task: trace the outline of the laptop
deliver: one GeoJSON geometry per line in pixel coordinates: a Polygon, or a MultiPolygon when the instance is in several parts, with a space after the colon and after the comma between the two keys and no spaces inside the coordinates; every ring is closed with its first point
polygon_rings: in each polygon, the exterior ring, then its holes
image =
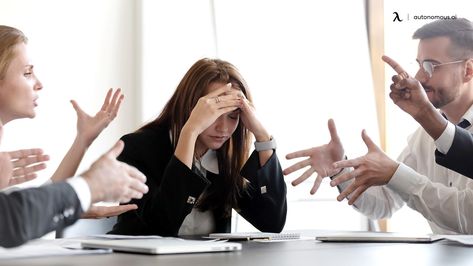
{"type": "Polygon", "coordinates": [[[172,254],[191,253],[214,252],[227,252],[241,250],[241,244],[221,241],[186,240],[184,239],[169,237],[163,237],[165,238],[151,239],[129,239],[107,240],[85,240],[80,243],[83,248],[92,248],[111,249],[115,251],[150,254],[172,254]]]}
{"type": "Polygon", "coordinates": [[[373,242],[396,243],[432,243],[439,240],[443,239],[443,237],[438,235],[420,234],[396,233],[372,232],[345,232],[343,233],[339,233],[327,234],[321,235],[316,237],[316,240],[327,242],[373,242]]]}

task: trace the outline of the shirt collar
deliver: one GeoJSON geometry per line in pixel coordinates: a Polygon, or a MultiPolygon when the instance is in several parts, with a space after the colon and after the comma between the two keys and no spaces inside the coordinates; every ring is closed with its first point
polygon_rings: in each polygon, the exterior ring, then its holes
{"type": "Polygon", "coordinates": [[[473,124],[473,104],[466,112],[462,117],[462,119],[464,119],[470,122],[470,124],[473,124]]]}
{"type": "Polygon", "coordinates": [[[217,155],[215,150],[208,149],[208,150],[201,158],[201,166],[206,170],[211,172],[215,174],[219,174],[218,163],[217,155]]]}
{"type": "MultiPolygon", "coordinates": [[[[472,124],[473,126],[473,105],[471,105],[469,109],[462,115],[462,117],[459,122],[464,121],[462,120],[466,120],[472,124]]],[[[442,116],[444,116],[444,118],[448,120],[446,117],[445,113],[441,112],[442,116]]]]}

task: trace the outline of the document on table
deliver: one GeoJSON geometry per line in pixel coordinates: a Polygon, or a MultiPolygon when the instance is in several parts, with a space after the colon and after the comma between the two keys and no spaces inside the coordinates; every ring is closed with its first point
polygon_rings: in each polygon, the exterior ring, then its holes
{"type": "Polygon", "coordinates": [[[299,239],[301,238],[300,233],[286,232],[279,233],[257,232],[243,232],[239,233],[215,233],[209,234],[208,238],[216,239],[237,240],[262,240],[279,241],[299,239]]]}
{"type": "Polygon", "coordinates": [[[473,235],[438,235],[441,236],[443,239],[453,241],[464,245],[467,246],[473,246],[473,235]]]}
{"type": "MultiPolygon", "coordinates": [[[[80,255],[97,254],[102,254],[111,253],[111,250],[103,249],[89,249],[71,248],[66,246],[73,246],[71,241],[62,241],[59,242],[54,240],[36,240],[28,243],[19,247],[11,248],[0,248],[0,260],[31,258],[37,257],[56,256],[80,255]]],[[[80,243],[76,246],[80,248],[80,243]]]]}

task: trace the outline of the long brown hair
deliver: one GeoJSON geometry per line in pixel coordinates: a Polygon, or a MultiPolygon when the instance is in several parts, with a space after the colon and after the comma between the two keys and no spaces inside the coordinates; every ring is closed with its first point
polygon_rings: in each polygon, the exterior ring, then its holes
{"type": "MultiPolygon", "coordinates": [[[[251,103],[252,99],[247,84],[235,66],[224,60],[204,58],[196,62],[187,72],[180,82],[176,90],[170,100],[168,101],[160,115],[153,121],[140,128],[142,129],[159,127],[164,125],[170,128],[173,147],[176,147],[182,128],[187,121],[193,109],[201,97],[205,96],[206,91],[210,84],[215,82],[224,83],[232,83],[232,87],[238,87],[251,103]]],[[[235,131],[230,138],[221,148],[216,151],[219,165],[219,172],[223,179],[223,184],[218,186],[211,186],[199,200],[196,206],[202,210],[215,209],[222,209],[225,216],[229,216],[233,207],[237,208],[237,198],[244,188],[244,178],[239,174],[242,167],[248,158],[249,154],[250,140],[249,130],[240,121],[235,131]]]]}
{"type": "Polygon", "coordinates": [[[0,81],[4,78],[9,65],[14,57],[14,49],[16,45],[22,42],[26,44],[28,40],[23,32],[15,28],[3,25],[0,25],[0,81]]]}

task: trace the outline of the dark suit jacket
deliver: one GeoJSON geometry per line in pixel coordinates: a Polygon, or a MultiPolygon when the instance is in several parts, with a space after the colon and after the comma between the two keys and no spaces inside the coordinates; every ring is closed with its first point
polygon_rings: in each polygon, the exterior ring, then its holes
{"type": "MultiPolygon", "coordinates": [[[[204,177],[195,173],[173,155],[174,151],[170,141],[168,128],[162,127],[158,129],[145,129],[122,137],[125,147],[118,159],[136,167],[146,175],[149,191],[142,199],[130,201],[138,205],[138,209],[120,215],[111,233],[116,234],[147,235],[176,236],[186,216],[191,212],[194,205],[190,197],[197,199],[208,186],[219,186],[219,182],[223,177],[210,172],[204,177]]],[[[241,171],[242,176],[249,180],[251,185],[238,197],[238,212],[255,227],[261,231],[280,232],[284,226],[287,212],[286,193],[286,187],[280,165],[275,152],[264,166],[260,168],[258,155],[255,151],[250,157],[241,171]],[[262,194],[260,188],[265,186],[267,192],[262,194]]],[[[216,227],[216,232],[230,232],[231,217],[223,217],[223,211],[213,210],[216,227]]]]}
{"type": "Polygon", "coordinates": [[[15,191],[9,194],[0,193],[0,246],[5,247],[12,247],[20,245],[29,240],[40,237],[45,234],[56,229],[73,224],[80,216],[82,209],[78,198],[73,188],[65,182],[61,182],[40,187],[15,191]]]}
{"type": "Polygon", "coordinates": [[[448,168],[470,178],[473,178],[473,136],[471,132],[456,125],[455,134],[452,145],[447,154],[443,154],[437,150],[435,152],[436,161],[438,164],[448,168]]]}

